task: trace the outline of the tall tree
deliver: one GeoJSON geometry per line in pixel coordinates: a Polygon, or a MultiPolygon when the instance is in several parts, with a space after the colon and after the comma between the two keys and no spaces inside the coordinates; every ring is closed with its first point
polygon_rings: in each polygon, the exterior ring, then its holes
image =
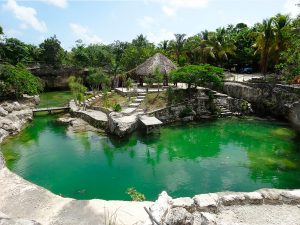
{"type": "Polygon", "coordinates": [[[26,44],[19,40],[15,38],[6,38],[4,43],[3,45],[3,49],[4,57],[3,55],[4,60],[10,63],[11,64],[16,65],[17,63],[26,61],[29,54],[28,53],[28,49],[26,44]]]}
{"type": "Polygon", "coordinates": [[[274,54],[275,60],[275,64],[278,64],[279,62],[280,57],[280,53],[286,49],[287,48],[288,38],[286,34],[291,22],[291,18],[287,15],[277,14],[274,18],[275,37],[275,44],[276,44],[275,48],[276,53],[274,54]]]}
{"type": "Polygon", "coordinates": [[[61,47],[61,43],[57,38],[55,34],[54,36],[46,39],[42,42],[39,46],[41,50],[41,58],[44,63],[48,65],[50,65],[54,67],[58,67],[61,66],[63,60],[64,52],[63,48],[61,47]]]}
{"type": "Polygon", "coordinates": [[[271,54],[274,52],[274,48],[275,34],[273,26],[273,18],[269,18],[271,19],[267,19],[263,20],[263,22],[260,27],[260,31],[257,35],[256,42],[254,46],[256,48],[256,52],[254,53],[260,53],[260,57],[261,71],[264,75],[267,73],[271,54]]]}
{"type": "Polygon", "coordinates": [[[183,51],[184,45],[186,41],[186,34],[174,34],[175,38],[174,46],[175,50],[176,58],[177,63],[180,64],[180,57],[183,51]]]}

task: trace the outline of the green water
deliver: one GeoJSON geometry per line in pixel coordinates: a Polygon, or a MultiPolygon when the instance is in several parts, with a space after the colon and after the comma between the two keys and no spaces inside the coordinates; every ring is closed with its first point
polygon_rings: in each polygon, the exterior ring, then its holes
{"type": "Polygon", "coordinates": [[[212,122],[169,126],[161,129],[161,134],[146,136],[134,134],[129,138],[124,140],[90,132],[78,134],[66,133],[66,127],[56,123],[53,116],[36,117],[31,125],[19,135],[5,142],[1,147],[10,169],[26,179],[46,188],[57,194],[80,199],[90,199],[94,198],[109,199],[130,199],[125,192],[129,187],[133,187],[146,195],[147,199],[154,200],[161,191],[166,190],[172,197],[185,196],[192,196],[199,193],[223,191],[250,191],[265,187],[286,188],[300,188],[300,142],[295,139],[294,132],[285,125],[274,122],[264,121],[229,119],[212,122]]]}
{"type": "Polygon", "coordinates": [[[38,107],[42,108],[46,107],[61,106],[62,106],[68,103],[72,98],[72,93],[69,91],[54,91],[52,92],[45,92],[40,94],[40,103],[38,107]]]}

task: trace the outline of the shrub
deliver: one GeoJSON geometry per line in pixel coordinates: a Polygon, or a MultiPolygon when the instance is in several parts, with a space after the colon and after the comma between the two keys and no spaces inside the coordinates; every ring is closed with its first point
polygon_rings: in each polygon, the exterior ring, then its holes
{"type": "Polygon", "coordinates": [[[145,201],[146,199],[145,195],[137,191],[135,188],[131,187],[132,188],[128,188],[127,193],[130,197],[131,197],[132,201],[145,201]]]}
{"type": "Polygon", "coordinates": [[[23,66],[24,65],[19,64],[16,66],[8,65],[4,65],[0,67],[0,96],[3,97],[16,97],[16,98],[20,97],[24,94],[32,95],[39,94],[43,89],[43,85],[40,79],[31,74],[32,73],[23,66]]]}
{"type": "Polygon", "coordinates": [[[115,112],[120,112],[122,109],[121,105],[119,104],[114,104],[112,107],[115,112]]]}

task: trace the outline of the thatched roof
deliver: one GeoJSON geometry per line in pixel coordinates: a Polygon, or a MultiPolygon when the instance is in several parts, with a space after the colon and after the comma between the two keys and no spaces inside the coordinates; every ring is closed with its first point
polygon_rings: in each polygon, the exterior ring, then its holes
{"type": "Polygon", "coordinates": [[[144,76],[153,74],[156,68],[159,68],[161,73],[165,75],[169,74],[172,70],[176,69],[177,67],[172,61],[162,54],[160,53],[156,53],[155,55],[147,59],[145,62],[138,66],[134,69],[128,72],[131,74],[134,74],[140,76],[144,76]]]}

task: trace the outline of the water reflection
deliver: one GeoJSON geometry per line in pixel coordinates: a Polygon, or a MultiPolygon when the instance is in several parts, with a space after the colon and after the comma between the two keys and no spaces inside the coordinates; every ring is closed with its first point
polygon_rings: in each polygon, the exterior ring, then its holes
{"type": "Polygon", "coordinates": [[[167,190],[172,196],[191,196],[198,193],[230,190],[235,191],[249,191],[264,187],[295,188],[300,186],[300,161],[299,140],[289,128],[284,125],[272,123],[267,121],[221,120],[208,123],[183,125],[178,124],[162,128],[161,133],[147,136],[137,133],[122,139],[90,132],[75,134],[70,136],[66,134],[66,127],[56,123],[53,117],[41,117],[35,119],[33,123],[16,138],[9,141],[1,147],[8,162],[8,167],[26,178],[55,192],[70,197],[84,199],[93,198],[116,199],[127,199],[125,192],[128,187],[133,187],[142,192],[150,199],[154,199],[163,190],[167,190]]]}

